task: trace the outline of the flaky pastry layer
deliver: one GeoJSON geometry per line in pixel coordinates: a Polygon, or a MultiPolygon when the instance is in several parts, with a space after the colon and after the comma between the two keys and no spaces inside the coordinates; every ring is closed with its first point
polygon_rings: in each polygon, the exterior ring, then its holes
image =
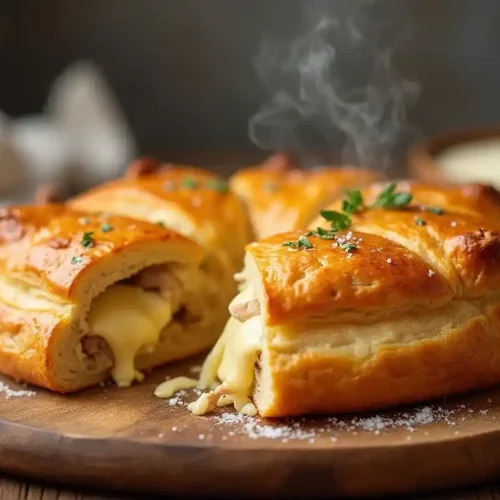
{"type": "MultiPolygon", "coordinates": [[[[400,183],[398,188],[413,193],[412,203],[399,208],[387,206],[370,207],[384,185],[376,185],[364,192],[364,204],[351,214],[350,227],[321,238],[314,230],[319,226],[328,229],[330,224],[320,217],[311,226],[307,246],[296,244],[306,230],[276,235],[247,246],[242,292],[230,306],[232,316],[223,335],[208,358],[202,373],[201,386],[212,387],[217,379],[220,385],[190,408],[195,413],[201,413],[230,400],[242,412],[250,396],[259,414],[266,417],[281,417],[305,414],[359,411],[417,402],[489,386],[500,382],[500,245],[498,192],[481,186],[436,187],[413,183],[400,183]]],[[[340,202],[328,208],[341,211],[340,202]]]]}

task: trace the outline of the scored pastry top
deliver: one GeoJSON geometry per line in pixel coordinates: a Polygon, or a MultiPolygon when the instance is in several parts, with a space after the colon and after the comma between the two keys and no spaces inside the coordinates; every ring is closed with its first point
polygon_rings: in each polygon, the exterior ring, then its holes
{"type": "Polygon", "coordinates": [[[143,158],[131,164],[124,178],[117,179],[92,188],[71,201],[72,206],[77,208],[81,206],[86,209],[105,203],[111,212],[114,205],[131,204],[131,211],[136,210],[138,219],[152,215],[160,206],[179,207],[190,217],[195,225],[203,226],[206,220],[213,224],[227,225],[220,230],[227,229],[228,224],[241,225],[242,206],[238,198],[229,192],[228,182],[210,171],[186,165],[163,164],[151,159],[143,158]]]}
{"type": "Polygon", "coordinates": [[[255,260],[262,282],[262,298],[268,325],[325,318],[331,321],[344,321],[347,314],[352,319],[374,318],[405,310],[439,306],[452,299],[474,300],[496,292],[500,286],[500,196],[493,188],[479,185],[434,187],[412,182],[373,185],[363,191],[351,192],[351,204],[346,206],[340,200],[329,207],[310,225],[310,229],[276,235],[247,246],[247,252],[255,260]]]}
{"type": "Polygon", "coordinates": [[[58,296],[62,300],[73,300],[77,291],[79,282],[93,272],[96,264],[101,268],[104,261],[124,252],[133,252],[155,247],[177,244],[183,248],[187,260],[200,261],[204,254],[202,247],[175,232],[154,224],[143,222],[126,217],[115,217],[104,214],[94,215],[73,211],[62,205],[40,205],[4,208],[0,212],[0,272],[13,279],[30,283],[58,296]]]}
{"type": "Polygon", "coordinates": [[[297,229],[308,224],[320,208],[342,194],[345,188],[363,186],[384,178],[381,174],[372,170],[348,166],[328,167],[318,167],[310,169],[300,169],[289,156],[281,153],[272,156],[261,165],[240,170],[230,180],[231,189],[241,197],[247,205],[256,236],[260,238],[286,231],[297,229]]]}

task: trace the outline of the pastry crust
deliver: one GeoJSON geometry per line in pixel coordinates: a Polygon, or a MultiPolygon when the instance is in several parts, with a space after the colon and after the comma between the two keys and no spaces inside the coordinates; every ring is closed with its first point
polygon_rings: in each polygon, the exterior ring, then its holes
{"type": "MultiPolygon", "coordinates": [[[[250,320],[245,315],[232,317],[222,339],[209,357],[203,373],[205,380],[216,374],[222,383],[216,394],[228,393],[242,407],[244,396],[251,396],[260,415],[266,417],[359,411],[417,402],[485,387],[500,382],[500,195],[491,188],[480,185],[435,187],[418,183],[399,183],[398,190],[408,189],[414,197],[410,205],[402,208],[364,208],[351,215],[352,223],[348,229],[335,233],[331,239],[323,239],[314,233],[308,236],[312,248],[282,246],[286,242],[298,240],[305,230],[281,234],[247,245],[244,274],[247,288],[236,300],[239,307],[232,307],[233,314],[255,310],[250,320]],[[240,394],[241,388],[251,387],[251,379],[237,370],[243,361],[254,364],[255,376],[252,391],[240,394]],[[243,307],[256,299],[261,307],[243,307]],[[348,249],[344,243],[352,243],[356,247],[348,249]]],[[[379,184],[364,190],[364,203],[370,206],[384,186],[379,184]]],[[[311,226],[329,228],[329,223],[319,217],[311,226]]],[[[329,208],[339,210],[342,205],[338,202],[329,208]]],[[[199,403],[193,410],[201,412],[199,403]]]]}
{"type": "Polygon", "coordinates": [[[361,187],[384,178],[380,173],[367,169],[352,167],[320,167],[306,170],[298,168],[287,155],[278,154],[271,157],[262,165],[241,170],[232,177],[230,182],[231,188],[246,203],[257,239],[280,233],[305,227],[315,217],[319,210],[343,193],[345,189],[361,187]]]}
{"type": "MultiPolygon", "coordinates": [[[[232,282],[232,275],[241,268],[244,247],[252,238],[251,230],[244,206],[236,196],[230,192],[225,181],[211,172],[198,168],[182,165],[162,164],[152,159],[143,158],[131,164],[124,178],[115,180],[98,186],[71,200],[68,205],[78,210],[118,214],[153,222],[160,222],[201,244],[218,263],[225,282],[232,282]]],[[[229,286],[232,292],[235,287],[229,286]]]]}
{"type": "MultiPolygon", "coordinates": [[[[131,277],[153,265],[182,265],[196,272],[206,253],[199,245],[173,231],[151,224],[124,217],[89,215],[71,211],[62,205],[42,205],[26,207],[3,208],[0,214],[0,371],[17,379],[61,392],[69,392],[94,385],[108,378],[113,364],[112,354],[105,346],[91,355],[85,352],[81,340],[90,333],[86,317],[94,299],[111,285],[131,277]]],[[[213,342],[213,333],[204,331],[192,336],[190,344],[169,346],[169,329],[154,354],[142,356],[141,367],[151,367],[201,351],[213,342]]]]}

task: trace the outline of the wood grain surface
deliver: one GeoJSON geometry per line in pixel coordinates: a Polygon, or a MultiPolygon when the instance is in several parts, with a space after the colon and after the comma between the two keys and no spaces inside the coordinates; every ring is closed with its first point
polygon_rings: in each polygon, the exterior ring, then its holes
{"type": "MultiPolygon", "coordinates": [[[[4,390],[0,395],[0,469],[10,474],[61,484],[91,487],[96,491],[118,491],[122,494],[168,494],[170,498],[180,494],[194,495],[199,494],[235,497],[243,491],[248,496],[301,495],[310,498],[320,496],[336,497],[399,494],[406,498],[420,492],[435,491],[500,479],[500,389],[435,404],[426,411],[407,407],[399,411],[407,414],[399,417],[389,412],[363,416],[361,420],[347,416],[334,422],[324,418],[275,421],[246,417],[243,422],[230,422],[237,417],[227,409],[220,410],[226,416],[193,417],[186,410],[184,405],[195,397],[193,393],[167,401],[154,398],[154,386],[168,376],[189,372],[189,365],[179,365],[155,373],[144,383],[125,390],[110,387],[98,388],[70,396],[59,396],[38,389],[36,396],[7,398],[4,390]],[[429,415],[434,422],[424,425],[415,421],[427,422],[429,415]]],[[[495,498],[486,496],[489,489],[469,488],[458,493],[442,494],[430,498],[495,498]]],[[[22,485],[24,498],[38,487],[29,483],[4,480],[3,487],[13,489],[6,498],[21,498],[14,490],[22,485]]],[[[11,389],[19,389],[14,383],[4,379],[11,389]]],[[[58,489],[44,489],[43,495],[49,491],[57,493],[58,489]]]]}
{"type": "MultiPolygon", "coordinates": [[[[93,491],[83,488],[67,488],[45,483],[25,480],[0,474],[0,500],[136,500],[161,498],[148,495],[119,495],[93,491]]],[[[470,487],[435,493],[407,496],[391,497],[395,500],[500,500],[500,484],[492,484],[478,487],[470,487]]],[[[176,500],[171,495],[168,500],[176,500]]]]}

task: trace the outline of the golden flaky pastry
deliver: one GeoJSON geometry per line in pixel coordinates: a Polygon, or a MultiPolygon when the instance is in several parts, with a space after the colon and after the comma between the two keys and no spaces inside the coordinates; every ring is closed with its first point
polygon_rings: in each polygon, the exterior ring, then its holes
{"type": "Polygon", "coordinates": [[[136,161],[129,167],[125,178],[115,180],[98,186],[69,201],[69,206],[79,210],[124,215],[139,219],[162,224],[171,229],[175,230],[201,244],[209,252],[204,266],[211,270],[218,285],[219,305],[227,314],[227,303],[235,291],[232,275],[241,268],[244,252],[244,247],[252,238],[250,223],[242,202],[229,191],[227,182],[209,171],[189,166],[163,164],[151,159],[144,158],[136,161]]]}
{"type": "MultiPolygon", "coordinates": [[[[358,201],[354,213],[345,215],[350,218],[350,226],[336,232],[322,216],[314,222],[308,234],[305,230],[273,236],[247,246],[242,292],[230,304],[231,317],[223,334],[205,362],[200,382],[204,389],[222,383],[189,407],[196,414],[202,414],[218,404],[233,403],[239,411],[270,417],[280,417],[304,414],[345,412],[374,409],[451,395],[500,382],[500,205],[500,194],[491,188],[477,185],[441,188],[414,183],[400,183],[396,186],[375,185],[363,193],[364,205],[358,201]],[[369,208],[376,200],[380,200],[377,207],[369,208]],[[414,195],[410,204],[408,192],[414,195]]],[[[340,202],[329,208],[340,212],[344,208],[340,202]]],[[[333,219],[331,212],[322,214],[333,219]]]]}
{"type": "Polygon", "coordinates": [[[316,216],[320,209],[342,194],[346,188],[361,187],[383,178],[382,174],[367,169],[351,167],[320,167],[309,169],[298,169],[286,154],[277,154],[272,156],[262,165],[241,170],[232,177],[230,183],[232,190],[240,196],[248,208],[255,234],[258,239],[282,232],[303,228],[316,216]]]}
{"type": "Polygon", "coordinates": [[[14,207],[3,209],[0,214],[0,371],[17,379],[61,392],[71,392],[106,381],[110,376],[120,385],[125,386],[142,377],[141,370],[189,356],[202,351],[214,342],[214,284],[209,272],[201,267],[206,252],[199,245],[175,232],[156,225],[127,218],[101,215],[83,215],[60,205],[42,205],[29,207],[14,207]]]}

